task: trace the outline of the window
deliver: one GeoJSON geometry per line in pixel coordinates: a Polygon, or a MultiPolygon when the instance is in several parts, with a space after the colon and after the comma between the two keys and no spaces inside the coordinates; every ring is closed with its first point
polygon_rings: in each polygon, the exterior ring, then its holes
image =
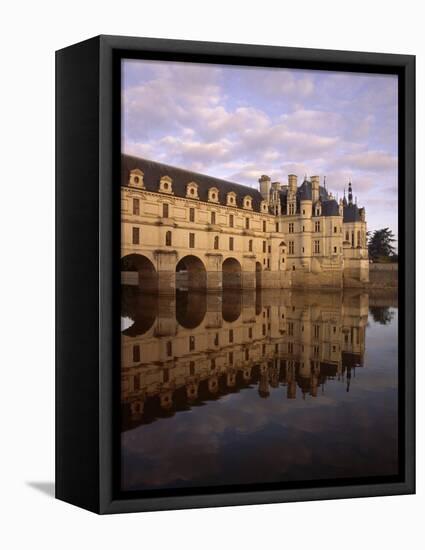
{"type": "Polygon", "coordinates": [[[267,244],[266,246],[266,241],[263,241],[263,253],[266,253],[266,248],[267,244]]]}
{"type": "Polygon", "coordinates": [[[140,244],[140,229],[137,227],[133,227],[132,232],[132,243],[135,244],[140,244]]]}
{"type": "Polygon", "coordinates": [[[195,338],[194,336],[190,336],[189,339],[189,351],[194,351],[195,349],[195,338]]]}
{"type": "Polygon", "coordinates": [[[195,246],[195,234],[193,233],[189,233],[189,248],[194,248],[195,246]]]}
{"type": "Polygon", "coordinates": [[[189,218],[190,222],[194,222],[195,220],[195,210],[194,208],[190,208],[189,211],[189,218]]]}
{"type": "Polygon", "coordinates": [[[231,328],[229,331],[229,343],[233,343],[234,339],[234,336],[233,331],[231,328]]]}
{"type": "Polygon", "coordinates": [[[293,336],[294,334],[294,327],[293,322],[288,322],[287,326],[288,332],[288,336],[293,336]]]}
{"type": "Polygon", "coordinates": [[[289,241],[288,244],[288,254],[290,255],[294,255],[294,241],[289,241]]]}
{"type": "Polygon", "coordinates": [[[305,209],[303,209],[302,212],[303,215],[305,215],[305,209]]]}
{"type": "Polygon", "coordinates": [[[133,387],[134,391],[139,391],[140,389],[140,375],[135,375],[133,378],[133,387]]]}
{"type": "Polygon", "coordinates": [[[361,245],[361,240],[360,231],[358,231],[357,234],[357,246],[360,247],[361,245]]]}
{"type": "Polygon", "coordinates": [[[267,226],[266,221],[263,221],[263,232],[266,232],[267,230],[267,226]]]}
{"type": "Polygon", "coordinates": [[[245,349],[245,360],[248,361],[249,361],[249,349],[245,349]]]}
{"type": "Polygon", "coordinates": [[[294,203],[290,203],[288,206],[288,214],[290,215],[294,215],[295,213],[295,205],[294,203]]]}
{"type": "Polygon", "coordinates": [[[252,252],[253,250],[253,240],[249,240],[249,252],[252,252]]]}
{"type": "Polygon", "coordinates": [[[215,336],[214,341],[214,345],[217,346],[219,345],[219,333],[216,333],[215,336]]]}
{"type": "Polygon", "coordinates": [[[229,225],[230,227],[234,227],[234,215],[230,214],[229,217],[229,225]]]}
{"type": "Polygon", "coordinates": [[[320,334],[320,325],[316,324],[314,326],[314,338],[319,338],[320,334]]]}
{"type": "Polygon", "coordinates": [[[252,339],[253,335],[253,331],[252,328],[249,328],[248,334],[250,339],[252,339]]]}
{"type": "Polygon", "coordinates": [[[214,249],[217,250],[219,249],[219,238],[220,237],[216,236],[214,238],[214,249]]]}
{"type": "MultiPolygon", "coordinates": [[[[195,374],[195,363],[194,361],[190,361],[189,366],[189,374],[190,376],[194,376],[195,374]]],[[[190,337],[193,338],[195,337],[190,337]]]]}
{"type": "Polygon", "coordinates": [[[217,212],[213,211],[211,213],[211,224],[216,224],[216,213],[217,212]]]}
{"type": "Polygon", "coordinates": [[[315,240],[314,243],[314,253],[316,254],[320,253],[320,242],[319,240],[315,240]]]}
{"type": "Polygon", "coordinates": [[[334,226],[334,233],[337,233],[337,226],[334,226]]]}
{"type": "Polygon", "coordinates": [[[166,233],[166,237],[165,242],[166,246],[171,246],[172,244],[172,233],[171,231],[167,231],[166,233]]]}
{"type": "Polygon", "coordinates": [[[305,232],[305,227],[303,224],[302,228],[302,232],[305,232]]]}
{"type": "Polygon", "coordinates": [[[268,251],[270,254],[271,252],[271,247],[269,244],[268,251]]]}
{"type": "Polygon", "coordinates": [[[334,246],[334,251],[335,255],[337,252],[337,248],[338,247],[334,246]]]}
{"type": "Polygon", "coordinates": [[[315,224],[315,232],[320,232],[320,221],[316,221],[315,224]]]}
{"type": "Polygon", "coordinates": [[[251,219],[247,218],[245,220],[245,228],[248,229],[250,228],[250,220],[251,219]]]}
{"type": "Polygon", "coordinates": [[[279,224],[280,223],[276,222],[275,227],[275,231],[278,232],[279,232],[279,224]]]}
{"type": "Polygon", "coordinates": [[[229,239],[229,250],[234,250],[234,239],[235,238],[231,237],[229,239]]]}
{"type": "Polygon", "coordinates": [[[354,246],[354,231],[352,231],[352,241],[351,242],[353,248],[354,246]]]}
{"type": "Polygon", "coordinates": [[[348,230],[346,233],[345,240],[349,242],[349,235],[348,230]]]}
{"type": "Polygon", "coordinates": [[[140,213],[140,203],[139,199],[133,199],[133,214],[135,215],[139,215],[140,213]]]}
{"type": "Polygon", "coordinates": [[[163,206],[163,218],[168,218],[169,216],[169,205],[166,203],[164,203],[163,206]]]}
{"type": "Polygon", "coordinates": [[[172,354],[172,342],[170,341],[168,341],[166,345],[166,349],[167,355],[168,356],[170,357],[172,354]]]}
{"type": "Polygon", "coordinates": [[[136,363],[140,362],[140,346],[138,345],[134,345],[133,348],[133,362],[137,362],[136,363]]]}
{"type": "Polygon", "coordinates": [[[228,358],[229,364],[233,364],[233,352],[229,352],[228,358]]]}
{"type": "Polygon", "coordinates": [[[289,223],[288,228],[289,233],[294,233],[294,223],[289,223]]]}
{"type": "Polygon", "coordinates": [[[270,269],[270,259],[267,259],[267,268],[270,269]]]}

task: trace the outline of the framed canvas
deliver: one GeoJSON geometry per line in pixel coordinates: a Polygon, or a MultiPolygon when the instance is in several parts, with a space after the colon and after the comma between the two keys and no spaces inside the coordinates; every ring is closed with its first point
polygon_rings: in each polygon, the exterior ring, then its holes
{"type": "Polygon", "coordinates": [[[56,55],[56,284],[56,497],[98,513],[108,513],[403,494],[415,492],[414,302],[415,60],[413,56],[139,38],[100,36],[58,51],[56,55]]]}

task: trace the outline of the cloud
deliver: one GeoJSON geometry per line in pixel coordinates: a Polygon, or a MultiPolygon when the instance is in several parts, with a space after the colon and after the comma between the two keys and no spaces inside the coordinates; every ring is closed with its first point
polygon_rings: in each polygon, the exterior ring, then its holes
{"type": "MultiPolygon", "coordinates": [[[[256,187],[259,175],[265,173],[278,180],[285,181],[288,173],[326,176],[328,184],[334,191],[341,192],[351,178],[359,195],[359,202],[367,205],[368,199],[397,186],[397,80],[385,75],[358,75],[346,73],[157,62],[132,61],[124,63],[122,100],[123,106],[123,151],[256,187]]],[[[374,205],[368,215],[374,216],[374,205]]]]}

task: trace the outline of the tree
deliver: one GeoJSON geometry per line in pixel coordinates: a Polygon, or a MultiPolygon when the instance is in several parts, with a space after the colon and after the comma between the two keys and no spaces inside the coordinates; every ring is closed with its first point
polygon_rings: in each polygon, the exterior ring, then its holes
{"type": "Polygon", "coordinates": [[[380,259],[384,259],[391,260],[395,255],[395,249],[392,243],[396,241],[395,236],[389,228],[383,228],[385,229],[375,230],[372,236],[369,236],[368,251],[369,249],[369,256],[373,261],[377,261],[380,259]]]}

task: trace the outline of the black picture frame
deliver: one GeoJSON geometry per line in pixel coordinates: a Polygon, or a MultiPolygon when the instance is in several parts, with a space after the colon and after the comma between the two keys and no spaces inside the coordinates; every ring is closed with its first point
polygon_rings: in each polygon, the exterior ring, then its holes
{"type": "Polygon", "coordinates": [[[410,494],[415,492],[415,87],[415,56],[354,52],[111,36],[99,36],[56,52],[56,498],[100,514],[310,500],[410,494]],[[243,488],[237,491],[221,490],[140,498],[124,498],[116,484],[119,453],[116,405],[119,388],[119,275],[120,179],[119,174],[120,124],[118,67],[122,57],[276,67],[289,67],[344,71],[398,74],[399,80],[399,351],[400,477],[383,483],[334,484],[330,486],[308,486],[293,488],[243,488]]]}

